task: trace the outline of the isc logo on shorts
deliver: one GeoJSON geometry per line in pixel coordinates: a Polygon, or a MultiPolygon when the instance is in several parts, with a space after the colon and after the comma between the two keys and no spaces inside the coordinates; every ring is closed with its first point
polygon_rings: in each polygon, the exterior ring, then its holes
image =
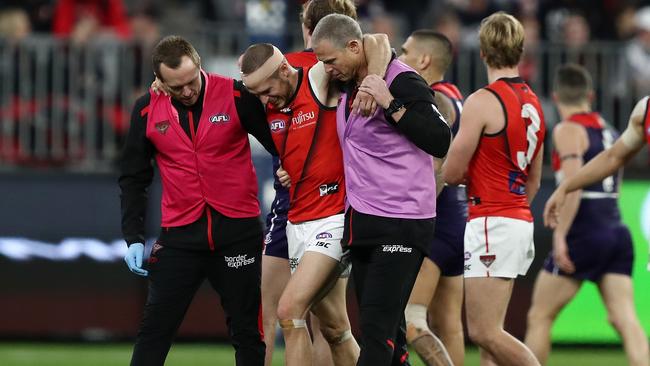
{"type": "Polygon", "coordinates": [[[319,241],[320,242],[316,242],[315,246],[318,247],[329,248],[329,247],[331,243],[319,241]]]}
{"type": "Polygon", "coordinates": [[[320,186],[319,187],[319,192],[321,197],[331,194],[337,193],[339,190],[339,184],[337,183],[328,183],[320,186]]]}

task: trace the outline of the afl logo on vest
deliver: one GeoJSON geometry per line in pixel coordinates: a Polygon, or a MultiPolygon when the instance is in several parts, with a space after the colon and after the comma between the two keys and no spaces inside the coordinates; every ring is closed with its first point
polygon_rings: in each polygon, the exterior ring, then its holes
{"type": "Polygon", "coordinates": [[[211,116],[209,120],[212,124],[216,124],[225,123],[230,121],[230,117],[229,115],[224,113],[219,113],[221,114],[218,114],[211,116]]]}
{"type": "Polygon", "coordinates": [[[272,120],[274,121],[270,122],[270,128],[271,132],[279,132],[286,128],[286,122],[283,120],[272,120]]]}

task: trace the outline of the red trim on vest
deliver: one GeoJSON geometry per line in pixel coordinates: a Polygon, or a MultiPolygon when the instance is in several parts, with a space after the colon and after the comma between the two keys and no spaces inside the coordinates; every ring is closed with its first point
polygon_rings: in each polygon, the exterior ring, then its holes
{"type": "Polygon", "coordinates": [[[142,110],[141,108],[140,115],[142,117],[144,117],[149,111],[149,105],[145,106],[142,110]]]}
{"type": "Polygon", "coordinates": [[[207,231],[208,243],[211,251],[214,251],[215,247],[213,239],[212,230],[212,215],[211,217],[210,207],[206,204],[205,209],[207,217],[207,231]]]}
{"type": "Polygon", "coordinates": [[[233,89],[233,93],[234,97],[238,97],[237,98],[241,97],[241,93],[240,91],[235,89],[234,91],[233,89]]]}
{"type": "Polygon", "coordinates": [[[192,143],[196,146],[196,136],[194,120],[192,111],[188,111],[188,119],[190,127],[190,131],[192,143]]]}

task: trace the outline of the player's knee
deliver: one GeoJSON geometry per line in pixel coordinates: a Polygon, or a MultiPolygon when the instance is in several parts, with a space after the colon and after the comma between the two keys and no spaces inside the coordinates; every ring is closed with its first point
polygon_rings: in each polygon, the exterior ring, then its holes
{"type": "Polygon", "coordinates": [[[556,315],[550,312],[543,311],[539,307],[533,306],[528,312],[527,316],[528,326],[535,326],[551,322],[555,319],[556,315]]]}
{"type": "Polygon", "coordinates": [[[299,303],[293,299],[289,298],[283,296],[280,300],[277,307],[276,314],[278,319],[289,319],[304,318],[306,311],[299,303]]]}
{"type": "Polygon", "coordinates": [[[344,343],[349,340],[354,338],[353,337],[352,333],[349,327],[346,329],[325,327],[320,328],[322,334],[324,338],[330,345],[335,346],[344,343]]]}
{"type": "Polygon", "coordinates": [[[434,333],[438,335],[442,338],[454,337],[460,334],[462,337],[463,330],[462,321],[460,317],[450,317],[452,316],[441,319],[437,319],[430,327],[434,333]]]}
{"type": "Polygon", "coordinates": [[[614,329],[620,333],[621,332],[628,326],[629,326],[630,322],[624,315],[617,313],[610,313],[608,316],[608,321],[614,329]]]}
{"type": "Polygon", "coordinates": [[[323,336],[328,343],[333,345],[341,343],[350,338],[352,334],[350,331],[350,324],[346,316],[342,316],[345,312],[341,313],[334,313],[318,318],[319,324],[319,328],[323,336]]]}
{"type": "Polygon", "coordinates": [[[494,334],[495,333],[484,327],[478,326],[468,326],[468,335],[471,340],[476,344],[482,347],[489,349],[489,346],[494,339],[494,334]]]}

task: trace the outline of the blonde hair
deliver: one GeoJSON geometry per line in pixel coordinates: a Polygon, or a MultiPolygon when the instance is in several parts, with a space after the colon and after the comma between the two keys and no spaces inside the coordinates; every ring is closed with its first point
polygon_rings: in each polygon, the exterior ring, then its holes
{"type": "Polygon", "coordinates": [[[494,68],[504,68],[516,66],[519,62],[523,53],[524,35],[524,29],[521,23],[513,16],[504,12],[497,12],[482,20],[479,31],[480,49],[487,65],[494,68]]]}

